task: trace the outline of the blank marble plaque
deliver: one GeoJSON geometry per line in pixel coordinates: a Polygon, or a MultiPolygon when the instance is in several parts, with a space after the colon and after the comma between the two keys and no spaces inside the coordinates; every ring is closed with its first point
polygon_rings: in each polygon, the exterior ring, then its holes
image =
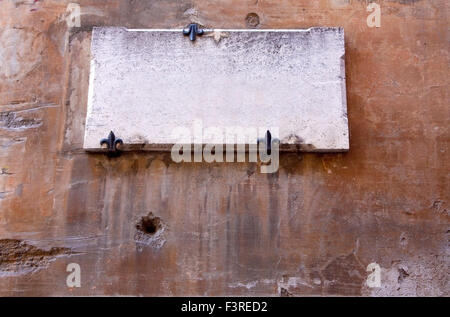
{"type": "MultiPolygon", "coordinates": [[[[225,133],[211,136],[204,143],[226,144],[225,131],[226,127],[254,127],[263,132],[268,128],[280,141],[282,150],[293,150],[325,152],[344,151],[349,150],[349,139],[346,101],[344,32],[342,28],[314,28],[303,30],[210,30],[193,42],[178,29],[159,29],[131,30],[113,27],[94,28],[92,36],[90,82],[84,145],[85,150],[101,150],[100,141],[112,131],[125,142],[123,149],[163,150],[180,141],[173,133],[175,128],[184,127],[192,130],[195,122],[204,128],[213,127],[222,129],[225,133]]],[[[256,144],[256,138],[247,142],[256,144]]]]}

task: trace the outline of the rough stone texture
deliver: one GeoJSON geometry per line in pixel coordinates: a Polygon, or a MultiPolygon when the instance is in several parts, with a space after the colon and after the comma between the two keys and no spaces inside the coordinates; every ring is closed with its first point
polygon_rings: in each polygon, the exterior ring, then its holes
{"type": "Polygon", "coordinates": [[[16,276],[0,276],[0,295],[290,295],[430,295],[449,296],[449,253],[450,149],[448,77],[449,51],[448,0],[382,1],[381,28],[367,28],[366,1],[326,0],[248,1],[236,0],[218,1],[176,0],[161,1],[81,0],[81,27],[68,29],[66,9],[69,0],[21,1],[1,0],[0,9],[0,240],[18,241],[30,247],[6,250],[5,258],[18,268],[16,276]],[[112,160],[101,154],[89,154],[82,150],[88,91],[91,31],[93,26],[123,26],[129,28],[180,28],[194,20],[213,28],[246,28],[249,12],[259,15],[258,28],[308,28],[312,26],[342,26],[346,33],[346,67],[350,148],[348,153],[324,154],[281,154],[279,174],[259,174],[255,163],[194,164],[174,164],[169,154],[131,152],[112,160]],[[165,232],[157,237],[137,236],[136,224],[151,213],[160,220],[165,232]],[[382,269],[382,288],[375,289],[364,286],[365,267],[375,261],[382,269]],[[73,262],[80,263],[82,288],[68,289],[66,265],[73,262]],[[17,250],[27,251],[23,258],[44,266],[29,273],[15,255],[17,250]],[[50,256],[43,263],[34,257],[39,252],[49,252],[53,248],[71,249],[70,253],[50,256]],[[160,248],[150,241],[166,241],[160,248]]]}
{"type": "Polygon", "coordinates": [[[59,256],[70,254],[70,250],[63,248],[54,247],[49,250],[41,250],[20,240],[8,239],[2,239],[0,242],[0,277],[11,276],[17,276],[32,273],[49,266],[49,262],[56,260],[54,259],[59,256]]]}
{"type": "Polygon", "coordinates": [[[313,28],[305,30],[223,30],[205,31],[205,35],[193,42],[184,36],[180,30],[128,30],[124,28],[94,28],[91,49],[90,90],[84,144],[86,150],[99,150],[101,141],[112,131],[125,142],[122,149],[132,148],[156,149],[167,148],[176,143],[230,144],[243,143],[257,144],[258,134],[262,138],[268,129],[279,140],[282,148],[302,149],[312,151],[347,151],[349,146],[345,78],[345,64],[344,32],[342,28],[313,28]],[[227,128],[255,129],[254,137],[232,132],[227,139],[227,128]],[[194,138],[196,121],[202,125],[200,132],[201,141],[194,138]],[[181,128],[187,129],[184,133],[176,132],[181,128]]]}

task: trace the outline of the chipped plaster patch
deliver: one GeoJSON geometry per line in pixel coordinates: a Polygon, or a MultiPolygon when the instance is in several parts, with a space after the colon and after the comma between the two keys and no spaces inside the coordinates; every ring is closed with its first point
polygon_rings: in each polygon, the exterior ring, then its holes
{"type": "Polygon", "coordinates": [[[42,120],[33,118],[26,118],[19,116],[13,112],[0,112],[0,127],[9,130],[21,130],[40,127],[42,124],[42,120]]]}
{"type": "Polygon", "coordinates": [[[53,247],[48,250],[44,250],[20,240],[14,239],[0,239],[0,277],[4,277],[17,276],[32,273],[48,267],[51,262],[55,261],[59,257],[71,255],[71,250],[67,248],[53,247]]]}

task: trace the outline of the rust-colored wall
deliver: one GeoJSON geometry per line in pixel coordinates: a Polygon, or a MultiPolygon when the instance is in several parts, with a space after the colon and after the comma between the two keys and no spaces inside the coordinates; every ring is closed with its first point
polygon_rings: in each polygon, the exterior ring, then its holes
{"type": "Polygon", "coordinates": [[[369,28],[366,23],[366,1],[335,0],[167,1],[107,1],[81,0],[81,28],[68,28],[65,20],[68,1],[51,0],[25,1],[0,0],[0,295],[371,295],[449,295],[449,144],[449,4],[447,0],[381,1],[381,28],[369,28]],[[108,25],[144,28],[181,27],[193,20],[209,27],[246,28],[246,14],[256,12],[260,18],[259,28],[306,28],[312,26],[344,26],[346,34],[347,87],[351,150],[344,154],[282,154],[279,173],[271,175],[260,174],[255,163],[193,164],[175,164],[165,153],[128,153],[112,160],[100,154],[88,154],[81,150],[88,89],[90,34],[93,25],[108,25]],[[366,266],[375,261],[382,267],[382,288],[365,287],[366,266]],[[66,265],[74,262],[81,265],[82,288],[67,288],[66,265]],[[138,221],[151,212],[161,221],[155,234],[145,234],[135,228],[138,221]]]}

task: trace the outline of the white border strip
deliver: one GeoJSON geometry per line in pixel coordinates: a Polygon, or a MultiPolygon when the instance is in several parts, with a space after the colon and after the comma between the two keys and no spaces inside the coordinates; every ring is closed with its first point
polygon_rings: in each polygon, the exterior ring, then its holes
{"type": "MultiPolygon", "coordinates": [[[[203,29],[204,32],[212,32],[216,31],[221,32],[308,32],[312,29],[317,28],[323,28],[321,27],[311,27],[307,29],[203,29]]],[[[184,30],[182,29],[126,29],[127,31],[134,32],[181,32],[184,30]]],[[[338,29],[341,27],[328,27],[330,28],[334,28],[338,29]]]]}

